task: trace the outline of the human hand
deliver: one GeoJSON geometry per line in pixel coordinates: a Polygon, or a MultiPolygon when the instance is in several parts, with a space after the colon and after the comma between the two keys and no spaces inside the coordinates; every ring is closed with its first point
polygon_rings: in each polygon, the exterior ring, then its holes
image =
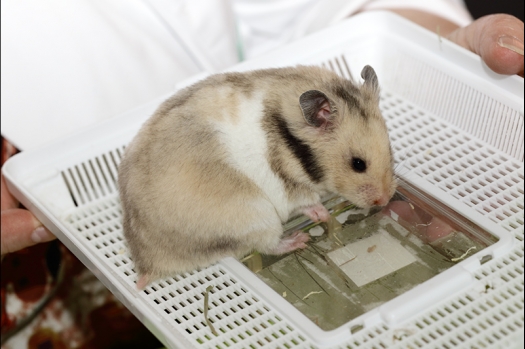
{"type": "Polygon", "coordinates": [[[517,74],[523,76],[524,66],[524,23],[514,16],[503,14],[497,14],[481,17],[465,27],[459,27],[455,24],[438,16],[422,11],[410,9],[391,9],[391,11],[424,27],[479,55],[488,66],[497,73],[510,75],[517,74]]]}
{"type": "Polygon", "coordinates": [[[439,239],[452,234],[455,230],[448,224],[438,217],[434,217],[408,202],[402,201],[392,201],[382,209],[384,214],[393,218],[396,217],[395,220],[406,228],[412,231],[415,227],[415,233],[424,243],[431,243],[439,239]]]}
{"type": "Polygon", "coordinates": [[[473,22],[468,26],[454,30],[446,37],[450,40],[462,46],[479,55],[488,66],[497,73],[510,75],[517,74],[523,76],[524,68],[524,23],[514,16],[503,14],[496,14],[482,17],[473,22]]]}
{"type": "MultiPolygon", "coordinates": [[[[1,256],[39,243],[49,241],[55,239],[55,236],[48,231],[38,220],[32,213],[25,209],[19,208],[19,203],[9,192],[3,175],[1,175],[1,241],[1,256]]],[[[5,150],[5,139],[2,150],[5,150]]]]}

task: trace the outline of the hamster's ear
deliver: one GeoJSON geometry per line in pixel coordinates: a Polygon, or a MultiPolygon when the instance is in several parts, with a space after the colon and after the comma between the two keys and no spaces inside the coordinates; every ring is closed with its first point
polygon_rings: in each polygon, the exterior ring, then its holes
{"type": "Polygon", "coordinates": [[[371,66],[367,65],[362,69],[361,76],[364,80],[364,85],[368,90],[374,94],[374,95],[379,96],[379,85],[377,76],[374,70],[371,66]]]}
{"type": "Polygon", "coordinates": [[[309,90],[300,95],[299,101],[300,105],[304,117],[307,123],[312,126],[327,129],[333,125],[332,109],[329,98],[322,92],[317,90],[309,90]]]}

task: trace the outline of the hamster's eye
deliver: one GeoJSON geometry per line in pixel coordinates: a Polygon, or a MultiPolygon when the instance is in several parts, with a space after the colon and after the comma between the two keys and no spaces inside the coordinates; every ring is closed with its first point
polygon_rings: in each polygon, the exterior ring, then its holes
{"type": "Polygon", "coordinates": [[[366,171],[366,162],[363,160],[359,158],[355,158],[354,156],[351,161],[351,165],[354,171],[359,172],[357,173],[362,173],[366,171]]]}

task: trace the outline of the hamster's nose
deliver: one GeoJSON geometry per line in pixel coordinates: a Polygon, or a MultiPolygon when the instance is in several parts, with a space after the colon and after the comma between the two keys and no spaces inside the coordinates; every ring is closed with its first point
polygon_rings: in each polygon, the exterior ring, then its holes
{"type": "Polygon", "coordinates": [[[386,203],[387,205],[390,199],[390,196],[387,194],[383,194],[382,196],[376,199],[373,203],[373,205],[378,206],[386,206],[386,203]]]}

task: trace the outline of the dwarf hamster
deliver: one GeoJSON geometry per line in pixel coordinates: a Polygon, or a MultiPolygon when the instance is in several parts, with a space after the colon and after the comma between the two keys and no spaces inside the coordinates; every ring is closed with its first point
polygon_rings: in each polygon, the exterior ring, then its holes
{"type": "Polygon", "coordinates": [[[138,288],[142,288],[155,279],[207,266],[227,256],[242,256],[255,250],[267,254],[280,254],[306,247],[309,236],[301,231],[284,237],[282,225],[294,214],[303,213],[315,221],[328,221],[329,213],[321,203],[321,196],[327,193],[337,193],[362,208],[387,204],[395,189],[392,154],[385,122],[380,112],[378,79],[372,67],[366,65],[360,74],[365,81],[359,85],[343,78],[328,70],[312,65],[237,73],[233,72],[213,75],[177,93],[162,104],[151,118],[147,120],[125,151],[119,170],[119,188],[123,213],[124,234],[139,275],[138,288]]]}

